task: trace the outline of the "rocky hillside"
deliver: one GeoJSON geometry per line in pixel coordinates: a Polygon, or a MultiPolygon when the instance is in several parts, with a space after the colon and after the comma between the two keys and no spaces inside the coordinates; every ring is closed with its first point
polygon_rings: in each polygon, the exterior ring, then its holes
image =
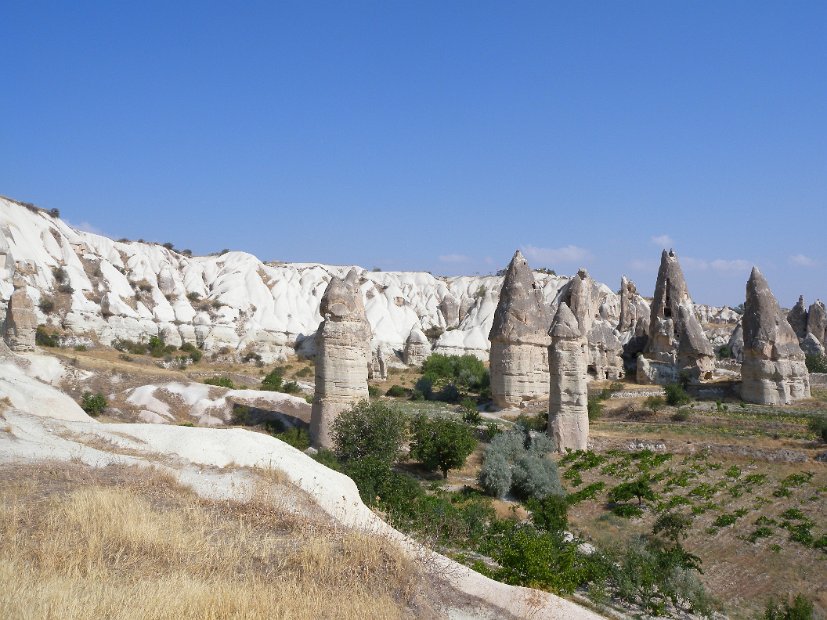
{"type": "MultiPolygon", "coordinates": [[[[38,308],[38,322],[57,326],[74,337],[109,344],[118,339],[140,340],[159,334],[170,344],[194,343],[206,351],[257,352],[266,362],[282,359],[296,349],[312,354],[312,336],[320,324],[319,304],[331,275],[343,276],[352,267],[315,264],[264,263],[253,255],[236,251],[201,257],[189,256],[157,244],[113,239],[75,229],[48,212],[0,197],[0,304],[4,308],[11,294],[15,264],[28,281],[28,293],[38,308]]],[[[487,355],[489,333],[502,281],[500,276],[440,278],[424,272],[372,272],[357,267],[361,275],[361,288],[376,347],[401,351],[412,327],[418,326],[431,338],[436,351],[487,355]]],[[[616,324],[620,298],[607,285],[596,285],[601,316],[616,324]]],[[[570,278],[537,272],[545,299],[552,304],[570,278]]],[[[720,317],[722,310],[704,309],[711,319],[720,317]]]]}

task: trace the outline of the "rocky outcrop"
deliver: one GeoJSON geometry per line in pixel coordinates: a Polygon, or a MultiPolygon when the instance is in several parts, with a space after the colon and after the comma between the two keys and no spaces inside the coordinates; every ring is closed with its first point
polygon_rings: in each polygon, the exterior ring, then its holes
{"type": "Polygon", "coordinates": [[[332,446],[331,427],[337,416],[361,400],[368,398],[368,367],[371,357],[370,345],[371,332],[359,288],[359,278],[356,270],[351,270],[344,280],[334,277],[330,282],[322,298],[320,309],[324,319],[317,335],[317,352],[314,400],[312,406],[310,432],[312,446],[319,448],[328,448],[332,446]]]}
{"type": "Polygon", "coordinates": [[[535,282],[533,273],[524,257],[518,250],[508,266],[489,335],[490,347],[490,371],[492,396],[495,406],[503,408],[516,406],[525,400],[545,397],[548,393],[548,327],[550,322],[549,311],[535,282]]]}
{"type": "Polygon", "coordinates": [[[431,353],[431,346],[429,341],[417,324],[412,329],[406,341],[404,352],[404,363],[409,366],[420,367],[431,353]]]}
{"type": "Polygon", "coordinates": [[[566,303],[576,318],[581,330],[582,335],[586,335],[589,331],[596,312],[592,295],[593,282],[586,270],[581,268],[571,280],[562,301],[566,303]]]}
{"type": "Polygon", "coordinates": [[[444,296],[439,305],[439,309],[445,322],[446,328],[452,329],[458,327],[460,320],[460,305],[454,297],[454,296],[449,293],[444,296]]]}
{"type": "Polygon", "coordinates": [[[799,340],[804,339],[807,333],[807,309],[804,301],[804,297],[800,296],[797,302],[789,312],[787,316],[788,321],[799,340]]]}
{"type": "Polygon", "coordinates": [[[549,370],[550,380],[548,433],[554,440],[558,451],[587,449],[589,428],[587,401],[587,346],[585,337],[581,334],[579,322],[564,301],[559,306],[549,333],[552,341],[549,350],[549,370]]]}
{"type": "Polygon", "coordinates": [[[14,291],[10,297],[3,327],[3,339],[10,349],[15,352],[21,352],[34,351],[36,342],[37,319],[33,304],[27,293],[27,282],[22,278],[15,276],[13,280],[14,291]]]}
{"type": "Polygon", "coordinates": [[[368,378],[374,380],[383,381],[387,380],[387,361],[381,344],[373,349],[370,363],[368,371],[368,378]]]}
{"type": "Polygon", "coordinates": [[[743,362],[744,342],[744,338],[742,324],[740,321],[736,326],[731,335],[727,344],[734,360],[740,363],[743,362]]]}
{"type": "Polygon", "coordinates": [[[802,351],[795,332],[782,312],[764,277],[757,268],[753,268],[746,290],[746,300],[743,318],[744,356],[742,371],[741,398],[747,402],[770,405],[785,405],[810,396],[809,378],[802,351]]]}
{"type": "Polygon", "coordinates": [[[696,382],[711,379],[715,366],[714,352],[694,311],[694,307],[677,257],[673,251],[663,250],[662,257],[650,312],[649,339],[643,355],[646,359],[643,363],[638,359],[637,380],[641,383],[670,383],[682,375],[696,382]]]}
{"type": "Polygon", "coordinates": [[[807,334],[812,335],[823,347],[826,343],[825,340],[827,337],[827,311],[824,304],[821,300],[816,300],[809,308],[807,315],[807,334]]]}
{"type": "Polygon", "coordinates": [[[587,335],[588,361],[588,368],[597,380],[616,380],[624,377],[624,370],[622,354],[623,348],[619,335],[606,320],[600,320],[593,323],[587,335]]]}

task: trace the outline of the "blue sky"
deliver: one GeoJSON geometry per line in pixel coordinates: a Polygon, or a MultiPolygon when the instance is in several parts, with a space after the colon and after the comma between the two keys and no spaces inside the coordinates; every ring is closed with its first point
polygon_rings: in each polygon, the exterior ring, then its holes
{"type": "Polygon", "coordinates": [[[696,302],[739,304],[752,263],[760,266],[783,305],[827,295],[827,3],[821,2],[345,2],[28,2],[8,0],[0,5],[4,36],[0,67],[4,87],[0,107],[0,194],[60,209],[66,220],[115,237],[146,238],[206,253],[224,248],[243,249],[268,260],[316,261],[449,274],[487,273],[505,266],[516,248],[522,248],[532,265],[571,274],[581,266],[616,289],[623,273],[651,294],[661,247],[674,247],[681,259],[696,302]]]}

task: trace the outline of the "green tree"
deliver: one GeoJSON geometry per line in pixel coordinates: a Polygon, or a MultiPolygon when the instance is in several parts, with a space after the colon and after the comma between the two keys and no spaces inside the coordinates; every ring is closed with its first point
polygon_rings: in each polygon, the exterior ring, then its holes
{"type": "Polygon", "coordinates": [[[439,417],[429,418],[425,416],[419,416],[414,421],[412,428],[411,456],[422,462],[424,466],[430,470],[440,469],[445,479],[449,470],[458,468],[463,466],[466,459],[476,447],[477,441],[467,425],[447,418],[439,417]]]}
{"type": "Polygon", "coordinates": [[[650,501],[654,501],[657,496],[652,488],[649,479],[642,477],[632,482],[622,483],[611,489],[608,494],[609,501],[617,503],[620,502],[626,502],[633,498],[637,498],[639,505],[641,505],[644,499],[650,501]]]}
{"type": "Polygon", "coordinates": [[[335,455],[344,463],[369,457],[389,466],[397,459],[407,435],[407,431],[404,416],[400,411],[380,401],[367,401],[363,400],[338,416],[332,426],[332,435],[335,455]]]}

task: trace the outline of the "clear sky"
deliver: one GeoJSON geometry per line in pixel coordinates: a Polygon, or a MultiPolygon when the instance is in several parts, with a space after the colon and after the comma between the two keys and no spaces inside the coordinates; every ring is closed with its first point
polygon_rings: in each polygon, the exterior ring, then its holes
{"type": "Polygon", "coordinates": [[[227,2],[42,2],[5,0],[0,5],[3,42],[0,57],[0,194],[60,210],[67,221],[114,237],[145,238],[206,254],[224,248],[247,250],[266,260],[314,261],[446,274],[489,273],[505,266],[516,248],[522,248],[531,264],[571,275],[580,265],[615,289],[624,273],[651,295],[661,247],[675,247],[697,303],[740,303],[751,264],[760,266],[783,305],[827,294],[827,2],[523,1],[227,2]]]}

